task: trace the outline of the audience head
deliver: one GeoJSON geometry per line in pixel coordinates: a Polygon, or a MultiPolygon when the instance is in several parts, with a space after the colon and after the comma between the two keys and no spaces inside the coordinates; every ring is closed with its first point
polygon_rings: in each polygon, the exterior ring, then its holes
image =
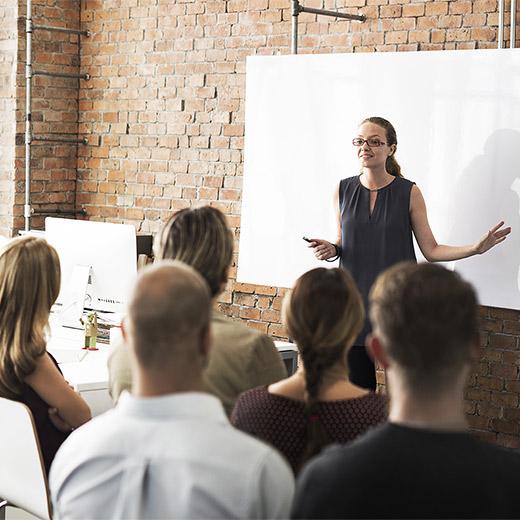
{"type": "Polygon", "coordinates": [[[163,229],[156,244],[156,258],[161,259],[177,259],[191,266],[203,276],[210,288],[213,297],[217,296],[224,288],[227,281],[229,268],[232,262],[233,248],[233,235],[227,224],[226,219],[222,212],[215,208],[205,206],[200,208],[180,210],[172,216],[163,229]]]}
{"type": "Polygon", "coordinates": [[[394,126],[387,120],[381,117],[369,117],[360,122],[360,127],[366,123],[372,123],[384,129],[386,140],[386,146],[390,147],[394,146],[394,151],[387,157],[385,167],[388,173],[396,177],[402,177],[401,168],[395,157],[395,150],[397,147],[397,135],[394,126]]]}
{"type": "Polygon", "coordinates": [[[297,344],[304,368],[306,391],[306,406],[309,428],[307,458],[318,452],[326,442],[320,431],[321,427],[315,416],[317,404],[323,377],[327,370],[339,362],[345,362],[346,352],[360,332],[364,321],[364,313],[362,300],[351,276],[343,269],[316,268],[302,275],[284,301],[283,312],[283,319],[289,335],[297,344]]]}
{"type": "Polygon", "coordinates": [[[377,358],[383,357],[383,364],[394,367],[406,388],[418,396],[431,396],[447,388],[451,388],[465,373],[471,362],[478,340],[477,298],[474,289],[456,273],[438,265],[425,263],[421,264],[401,263],[380,274],[370,292],[370,316],[374,328],[373,337],[367,341],[377,358]],[[378,344],[383,352],[376,352],[378,344]]]}
{"type": "Polygon", "coordinates": [[[37,358],[46,352],[46,329],[51,308],[58,296],[60,288],[60,264],[56,250],[43,239],[28,236],[13,239],[7,243],[0,252],[0,394],[6,396],[17,395],[24,380],[35,368],[37,358]]]}
{"type": "Polygon", "coordinates": [[[141,271],[131,297],[127,317],[124,324],[125,336],[132,348],[139,367],[145,371],[160,372],[163,368],[169,371],[174,364],[181,369],[188,367],[202,370],[205,364],[209,346],[209,327],[211,296],[205,281],[195,270],[179,261],[162,261],[141,271]]]}

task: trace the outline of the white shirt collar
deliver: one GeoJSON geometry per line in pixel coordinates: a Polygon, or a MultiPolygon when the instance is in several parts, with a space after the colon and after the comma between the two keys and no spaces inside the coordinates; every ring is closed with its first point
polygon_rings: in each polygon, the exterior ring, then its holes
{"type": "Polygon", "coordinates": [[[217,398],[210,394],[203,392],[182,392],[164,395],[156,397],[137,397],[126,391],[121,394],[116,407],[118,413],[146,418],[163,419],[167,420],[172,418],[203,419],[226,424],[230,424],[228,420],[221,402],[217,398]]]}

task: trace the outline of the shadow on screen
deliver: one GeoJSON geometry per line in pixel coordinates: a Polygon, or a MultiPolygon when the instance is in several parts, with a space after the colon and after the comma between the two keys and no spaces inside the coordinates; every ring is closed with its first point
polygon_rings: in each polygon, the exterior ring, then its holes
{"type": "Polygon", "coordinates": [[[486,141],[482,155],[478,155],[470,162],[457,182],[451,199],[450,213],[454,216],[449,241],[449,245],[462,245],[474,242],[489,229],[501,220],[512,227],[512,232],[506,241],[485,254],[456,262],[456,270],[478,287],[480,301],[484,305],[511,308],[520,308],[519,272],[520,260],[520,132],[509,129],[501,129],[492,133],[486,141]]]}

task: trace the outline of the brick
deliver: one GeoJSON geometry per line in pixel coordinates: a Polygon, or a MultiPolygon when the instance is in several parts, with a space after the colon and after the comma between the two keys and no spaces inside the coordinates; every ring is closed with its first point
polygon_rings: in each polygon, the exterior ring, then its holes
{"type": "Polygon", "coordinates": [[[502,320],[520,321],[520,311],[516,310],[505,309],[499,308],[489,308],[491,318],[504,319],[502,320]]]}
{"type": "Polygon", "coordinates": [[[511,335],[499,334],[491,334],[489,337],[489,347],[499,349],[512,350],[517,348],[517,338],[511,335]]]}
{"type": "Polygon", "coordinates": [[[492,418],[499,418],[501,413],[502,408],[494,404],[486,402],[478,402],[476,405],[477,414],[480,416],[492,418]]]}
{"type": "Polygon", "coordinates": [[[495,377],[477,376],[477,382],[478,386],[479,386],[486,390],[502,390],[504,387],[504,383],[502,379],[495,377]]]}
{"type": "Polygon", "coordinates": [[[417,17],[424,16],[425,11],[425,7],[424,3],[412,3],[403,5],[402,10],[402,17],[417,17]]]}
{"type": "Polygon", "coordinates": [[[491,398],[491,402],[501,406],[512,407],[510,408],[517,407],[519,402],[519,398],[518,394],[502,392],[492,392],[491,398]]]}
{"type": "Polygon", "coordinates": [[[504,363],[491,363],[491,375],[506,379],[513,379],[518,377],[518,367],[513,365],[509,365],[504,363]]]}
{"type": "Polygon", "coordinates": [[[467,388],[465,392],[465,399],[479,401],[489,401],[491,396],[491,392],[480,388],[467,388]]]}
{"type": "Polygon", "coordinates": [[[244,307],[242,307],[239,312],[239,317],[241,318],[250,320],[251,319],[256,320],[260,320],[261,315],[261,311],[259,309],[244,307]]]}
{"type": "Polygon", "coordinates": [[[383,18],[397,18],[401,16],[402,12],[402,7],[399,5],[390,5],[386,6],[381,6],[380,11],[380,17],[383,18]]]}
{"type": "Polygon", "coordinates": [[[395,44],[406,43],[408,40],[408,32],[406,31],[390,31],[385,34],[385,43],[397,43],[395,44]]]}
{"type": "Polygon", "coordinates": [[[490,41],[495,41],[497,34],[495,29],[488,27],[482,27],[480,28],[471,28],[471,38],[475,40],[490,41]]]}
{"type": "Polygon", "coordinates": [[[439,1],[435,0],[437,1],[431,2],[426,4],[425,9],[425,16],[433,16],[444,15],[448,13],[448,5],[449,5],[447,1],[439,1]]]}
{"type": "Polygon", "coordinates": [[[484,12],[484,13],[496,11],[497,7],[497,1],[495,0],[474,0],[473,5],[473,12],[476,13],[484,12]]]}
{"type": "Polygon", "coordinates": [[[438,18],[437,27],[440,28],[450,29],[454,29],[462,27],[462,16],[458,15],[450,15],[446,16],[441,16],[438,18]]]}
{"type": "Polygon", "coordinates": [[[488,430],[490,423],[491,420],[489,418],[473,415],[468,415],[470,416],[466,416],[467,421],[470,427],[474,429],[483,430],[488,430]]]}
{"type": "Polygon", "coordinates": [[[459,0],[455,1],[451,1],[449,5],[449,14],[466,14],[472,12],[472,0],[459,0]]]}
{"type": "Polygon", "coordinates": [[[516,450],[520,449],[520,437],[516,435],[509,435],[500,433],[497,435],[496,444],[504,447],[514,449],[516,450]]]}

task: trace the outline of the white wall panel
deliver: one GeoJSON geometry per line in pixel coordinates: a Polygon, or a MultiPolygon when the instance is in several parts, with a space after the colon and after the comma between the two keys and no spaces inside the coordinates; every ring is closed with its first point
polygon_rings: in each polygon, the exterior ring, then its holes
{"type": "Polygon", "coordinates": [[[242,282],[289,287],[300,274],[317,265],[331,265],[317,262],[301,236],[335,239],[335,220],[332,196],[340,179],[357,174],[359,170],[355,151],[350,143],[360,120],[374,114],[388,119],[396,126],[399,142],[397,156],[406,177],[416,182],[425,196],[432,228],[439,242],[458,245],[474,242],[489,228],[502,219],[514,227],[510,239],[486,255],[455,262],[453,266],[477,286],[482,304],[520,309],[519,273],[520,257],[520,50],[461,51],[250,57],[247,63],[245,163],[238,279],[242,282]]]}

